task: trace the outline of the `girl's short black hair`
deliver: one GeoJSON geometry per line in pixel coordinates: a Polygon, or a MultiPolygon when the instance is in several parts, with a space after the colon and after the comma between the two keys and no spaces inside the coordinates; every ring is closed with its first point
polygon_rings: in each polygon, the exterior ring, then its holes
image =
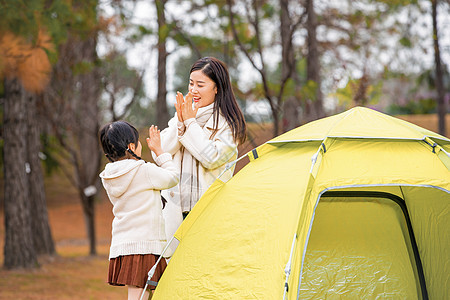
{"type": "Polygon", "coordinates": [[[107,158],[112,162],[114,162],[126,156],[126,152],[130,153],[133,156],[138,159],[142,159],[127,147],[131,143],[138,145],[139,138],[139,134],[137,130],[134,126],[129,123],[125,121],[117,121],[105,125],[99,132],[99,138],[104,152],[107,158]]]}

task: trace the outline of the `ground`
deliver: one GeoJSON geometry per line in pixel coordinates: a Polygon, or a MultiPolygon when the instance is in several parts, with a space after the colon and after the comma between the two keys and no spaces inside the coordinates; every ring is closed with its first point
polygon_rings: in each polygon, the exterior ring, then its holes
{"type": "MultiPolygon", "coordinates": [[[[57,257],[40,259],[40,268],[30,271],[8,271],[0,268],[0,300],[7,299],[38,299],[42,300],[59,299],[126,299],[126,288],[109,286],[106,282],[106,277],[108,269],[108,253],[110,240],[112,215],[112,206],[107,199],[103,190],[96,205],[96,226],[98,255],[93,257],[88,255],[89,249],[87,241],[81,206],[76,193],[62,174],[55,173],[52,177],[46,178],[46,190],[50,225],[56,245],[57,257]]],[[[270,138],[271,132],[271,127],[252,124],[248,127],[252,136],[240,150],[240,155],[244,154],[270,138]]],[[[436,116],[405,116],[404,119],[436,132],[437,128],[436,116]]],[[[3,266],[4,221],[3,206],[0,204],[0,266],[3,266]]],[[[246,163],[244,158],[238,165],[238,170],[246,163]]],[[[447,119],[448,132],[450,133],[450,118],[447,119]]],[[[1,197],[3,197],[2,182],[0,188],[1,197]]]]}
{"type": "MultiPolygon", "coordinates": [[[[40,268],[30,271],[21,270],[17,271],[8,271],[0,268],[0,299],[115,299],[126,299],[126,288],[109,286],[106,282],[108,267],[108,256],[112,216],[111,210],[112,206],[102,193],[102,197],[96,205],[97,256],[88,256],[89,250],[86,236],[81,206],[75,193],[69,186],[65,186],[70,192],[60,193],[62,198],[58,199],[51,197],[49,201],[49,219],[52,232],[56,245],[57,256],[40,258],[40,268]]],[[[4,219],[3,211],[0,211],[0,246],[3,250],[4,236],[4,219]]],[[[0,252],[0,262],[3,266],[3,251],[0,252]]]]}

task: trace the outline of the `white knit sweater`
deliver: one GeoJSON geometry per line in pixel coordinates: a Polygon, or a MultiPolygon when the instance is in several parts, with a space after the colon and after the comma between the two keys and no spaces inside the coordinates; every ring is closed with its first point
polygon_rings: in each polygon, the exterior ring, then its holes
{"type": "MultiPolygon", "coordinates": [[[[196,181],[198,186],[192,187],[199,190],[198,197],[189,201],[183,201],[180,192],[180,185],[189,184],[186,182],[181,182],[173,188],[163,191],[162,195],[170,202],[175,203],[180,206],[182,211],[190,211],[204,193],[216,179],[226,168],[226,163],[231,162],[237,158],[238,151],[237,144],[234,140],[232,130],[223,116],[219,114],[219,120],[217,126],[217,131],[214,135],[214,118],[212,115],[203,127],[198,124],[194,118],[184,121],[185,127],[184,133],[180,136],[177,116],[175,115],[169,122],[169,126],[161,132],[161,142],[163,150],[173,155],[174,163],[178,170],[186,174],[193,174],[193,170],[187,169],[181,170],[183,155],[181,148],[185,148],[187,154],[193,157],[199,163],[196,181]]],[[[229,180],[232,176],[234,171],[234,164],[221,176],[221,180],[225,182],[229,180]]]]}
{"type": "MultiPolygon", "coordinates": [[[[189,119],[184,122],[185,128],[184,132],[180,137],[179,132],[179,122],[176,114],[168,123],[169,126],[161,132],[161,142],[163,150],[172,154],[174,163],[181,174],[181,170],[183,153],[180,149],[184,146],[186,154],[192,155],[198,162],[198,168],[197,177],[199,197],[205,192],[215,180],[226,168],[226,163],[231,162],[237,158],[237,144],[234,140],[232,130],[223,116],[219,114],[219,120],[217,126],[217,132],[213,135],[215,126],[214,117],[210,118],[202,128],[194,119],[189,119]]],[[[166,233],[169,240],[172,237],[180,225],[183,220],[182,215],[182,211],[190,211],[195,204],[197,203],[198,199],[193,199],[189,202],[183,202],[181,198],[180,189],[180,184],[189,184],[186,182],[182,182],[169,189],[162,191],[162,195],[166,198],[168,202],[164,210],[163,214],[166,221],[166,233]]],[[[234,164],[228,170],[224,172],[220,179],[221,181],[226,182],[232,177],[234,170],[234,164]]],[[[169,249],[173,253],[178,242],[174,241],[169,249]]],[[[192,170],[184,169],[182,171],[186,174],[193,174],[192,170]]],[[[152,152],[154,159],[156,155],[152,152]]]]}
{"type": "MultiPolygon", "coordinates": [[[[179,182],[178,173],[172,161],[170,153],[163,153],[155,160],[158,165],[141,160],[127,159],[107,164],[100,175],[104,187],[113,206],[112,238],[109,258],[114,258],[122,255],[143,254],[161,254],[167,241],[162,213],[162,204],[159,190],[171,188],[179,182]]],[[[173,253],[165,253],[168,258],[173,253]]]]}

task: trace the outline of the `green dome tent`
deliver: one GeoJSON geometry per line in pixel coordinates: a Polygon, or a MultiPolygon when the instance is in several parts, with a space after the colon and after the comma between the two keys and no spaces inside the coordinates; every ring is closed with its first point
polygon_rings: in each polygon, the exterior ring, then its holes
{"type": "Polygon", "coordinates": [[[355,299],[363,298],[449,299],[450,274],[450,140],[437,134],[396,118],[365,108],[357,107],[343,113],[309,123],[284,134],[249,152],[250,162],[227,183],[217,180],[203,196],[175,234],[180,243],[157,287],[154,299],[355,299]]]}

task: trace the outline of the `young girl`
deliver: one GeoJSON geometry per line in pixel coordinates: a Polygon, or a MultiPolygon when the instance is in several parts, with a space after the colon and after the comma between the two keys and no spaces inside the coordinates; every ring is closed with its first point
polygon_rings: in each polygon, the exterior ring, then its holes
{"type": "MultiPolygon", "coordinates": [[[[236,101],[232,88],[227,68],[224,63],[214,57],[206,57],[195,62],[190,71],[189,90],[185,100],[181,93],[177,92],[176,114],[168,123],[169,127],[161,132],[161,141],[163,150],[170,153],[180,174],[180,181],[178,185],[162,192],[162,196],[168,201],[167,208],[164,213],[168,238],[175,232],[182,220],[179,213],[180,207],[184,218],[195,205],[199,199],[225,168],[227,163],[237,159],[237,145],[245,141],[246,133],[246,124],[242,113],[236,101]]],[[[226,181],[233,175],[234,166],[222,175],[221,180],[226,181]]]]}
{"type": "MultiPolygon", "coordinates": [[[[157,127],[151,126],[149,130],[148,146],[156,155],[155,164],[147,163],[140,158],[142,149],[138,132],[132,125],[123,121],[119,121],[108,124],[101,129],[99,134],[103,150],[106,156],[110,161],[100,175],[104,187],[113,206],[112,238],[109,257],[110,259],[109,266],[108,283],[112,285],[128,285],[128,299],[139,299],[147,280],[147,273],[157,260],[167,241],[166,240],[160,190],[174,187],[178,182],[178,174],[170,154],[164,153],[161,147],[160,134],[157,127]]],[[[158,281],[166,266],[165,260],[161,260],[155,273],[151,280],[158,281]]],[[[150,296],[147,291],[145,300],[150,296]]],[[[150,290],[156,287],[150,285],[150,290]]]]}

